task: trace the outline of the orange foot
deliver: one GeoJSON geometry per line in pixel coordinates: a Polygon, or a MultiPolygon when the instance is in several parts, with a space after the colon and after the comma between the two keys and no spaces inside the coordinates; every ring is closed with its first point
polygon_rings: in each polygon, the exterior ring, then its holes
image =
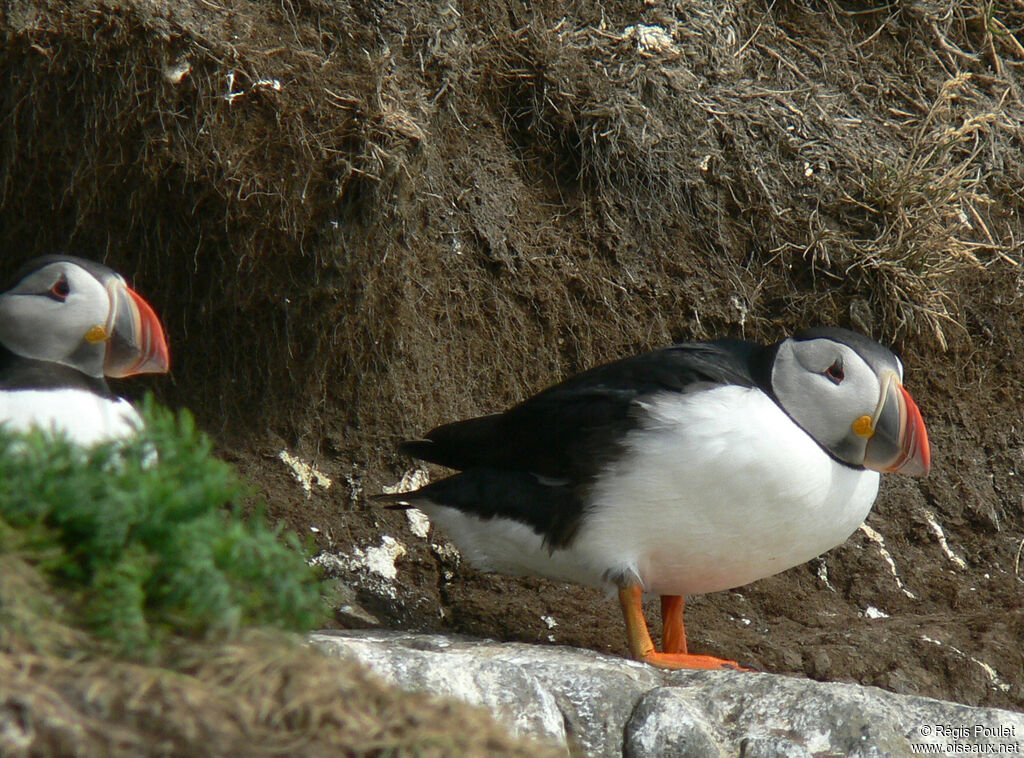
{"type": "Polygon", "coordinates": [[[657,651],[651,638],[642,607],[642,589],[635,585],[620,589],[619,593],[632,655],[637,659],[661,668],[672,669],[693,669],[751,671],[756,670],[742,666],[735,661],[704,655],[688,654],[683,619],[684,601],[681,596],[662,596],[663,636],[663,652],[657,651]]]}
{"type": "Polygon", "coordinates": [[[657,667],[668,669],[733,670],[747,672],[751,672],[756,670],[741,665],[735,661],[704,655],[677,653],[665,653],[652,650],[645,655],[643,655],[638,659],[657,667]]]}

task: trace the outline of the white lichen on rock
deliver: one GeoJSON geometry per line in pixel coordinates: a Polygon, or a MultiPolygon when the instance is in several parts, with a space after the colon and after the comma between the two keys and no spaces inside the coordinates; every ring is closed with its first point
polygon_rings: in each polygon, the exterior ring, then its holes
{"type": "Polygon", "coordinates": [[[643,55],[652,55],[677,57],[681,54],[679,49],[675,44],[671,33],[661,26],[637,24],[626,28],[623,34],[623,39],[635,39],[637,43],[637,49],[643,55]]]}
{"type": "Polygon", "coordinates": [[[293,476],[306,493],[307,498],[311,498],[314,484],[328,490],[333,483],[328,476],[311,465],[293,455],[286,449],[282,449],[277,457],[288,466],[293,476]]]}
{"type": "Polygon", "coordinates": [[[1002,681],[993,667],[987,663],[977,658],[966,653],[958,648],[926,635],[922,635],[920,639],[931,644],[945,647],[958,655],[971,661],[977,665],[985,672],[989,679],[992,687],[1003,692],[1009,692],[1012,686],[1002,681]]]}
{"type": "Polygon", "coordinates": [[[924,513],[926,520],[932,531],[936,536],[943,552],[949,560],[961,570],[965,570],[967,566],[966,562],[951,549],[943,530],[936,517],[929,511],[925,509],[924,513]]]}
{"type": "Polygon", "coordinates": [[[906,596],[912,599],[916,599],[916,595],[906,588],[899,574],[893,557],[886,547],[884,540],[881,534],[865,523],[861,525],[860,530],[873,542],[878,546],[881,555],[888,565],[898,587],[906,596]]]}
{"type": "Polygon", "coordinates": [[[397,559],[407,554],[407,550],[404,545],[390,536],[384,535],[380,547],[370,547],[363,551],[356,549],[356,554],[362,553],[361,558],[363,563],[367,569],[387,579],[394,580],[397,575],[397,559]]]}
{"type": "Polygon", "coordinates": [[[827,565],[824,559],[819,558],[817,564],[816,572],[819,580],[823,582],[828,589],[834,593],[838,591],[836,589],[831,583],[829,578],[827,565]]]}
{"type": "Polygon", "coordinates": [[[429,475],[423,468],[415,468],[408,471],[402,476],[400,480],[393,485],[383,485],[380,490],[385,494],[397,494],[414,491],[430,483],[429,475]]]}
{"type": "Polygon", "coordinates": [[[324,568],[328,574],[337,576],[347,573],[355,573],[361,576],[368,589],[392,598],[397,597],[394,581],[397,577],[398,568],[396,564],[397,559],[406,555],[408,551],[404,544],[387,535],[383,535],[379,546],[361,548],[357,546],[353,547],[351,554],[322,552],[309,561],[311,565],[324,568]]]}
{"type": "Polygon", "coordinates": [[[405,511],[409,526],[414,535],[422,539],[426,539],[429,534],[431,523],[427,515],[418,509],[414,508],[410,508],[405,511]]]}

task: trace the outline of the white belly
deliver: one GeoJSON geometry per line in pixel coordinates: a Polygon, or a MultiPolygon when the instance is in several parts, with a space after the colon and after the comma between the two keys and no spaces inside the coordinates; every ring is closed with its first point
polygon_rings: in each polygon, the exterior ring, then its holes
{"type": "Polygon", "coordinates": [[[16,390],[0,391],[0,425],[9,430],[23,432],[35,427],[45,431],[55,430],[65,434],[69,440],[83,446],[131,437],[142,428],[141,418],[129,402],[121,398],[104,398],[84,390],[74,389],[54,389],[50,390],[16,390]]]}
{"type": "Polygon", "coordinates": [[[640,581],[647,591],[662,594],[696,594],[736,587],[795,566],[843,542],[866,517],[877,493],[879,474],[839,465],[760,391],[731,385],[686,395],[666,394],[649,403],[650,422],[627,437],[625,454],[593,485],[588,513],[570,547],[550,552],[530,527],[504,519],[483,520],[443,506],[426,509],[451,536],[471,563],[487,571],[533,574],[607,588],[618,578],[640,581]]]}

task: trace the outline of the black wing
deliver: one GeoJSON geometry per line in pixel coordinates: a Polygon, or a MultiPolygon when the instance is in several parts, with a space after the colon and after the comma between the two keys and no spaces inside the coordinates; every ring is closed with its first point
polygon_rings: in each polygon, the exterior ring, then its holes
{"type": "Polygon", "coordinates": [[[412,456],[460,470],[482,468],[526,472],[575,483],[590,479],[602,462],[615,455],[622,436],[640,423],[637,401],[647,395],[664,392],[686,392],[698,384],[765,386],[774,348],[733,340],[681,344],[631,357],[585,371],[530,398],[505,412],[449,424],[433,429],[424,440],[405,442],[401,449],[412,456]]]}
{"type": "Polygon", "coordinates": [[[416,507],[422,500],[458,509],[484,520],[499,517],[515,520],[532,527],[550,548],[565,547],[576,533],[584,507],[584,501],[579,487],[564,483],[544,483],[531,473],[504,469],[474,468],[427,485],[416,492],[376,496],[377,501],[387,503],[393,508],[416,507]]]}

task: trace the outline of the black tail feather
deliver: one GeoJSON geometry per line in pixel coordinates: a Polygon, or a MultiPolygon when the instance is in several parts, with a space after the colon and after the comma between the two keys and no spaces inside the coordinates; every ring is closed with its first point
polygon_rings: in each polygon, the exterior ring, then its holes
{"type": "Polygon", "coordinates": [[[405,493],[386,493],[370,496],[369,500],[379,504],[388,509],[395,510],[407,510],[415,507],[416,492],[409,492],[405,493]]]}
{"type": "Polygon", "coordinates": [[[400,452],[411,457],[422,460],[433,461],[433,456],[437,456],[437,451],[435,443],[428,439],[419,439],[417,440],[407,440],[400,443],[398,448],[400,452]]]}

